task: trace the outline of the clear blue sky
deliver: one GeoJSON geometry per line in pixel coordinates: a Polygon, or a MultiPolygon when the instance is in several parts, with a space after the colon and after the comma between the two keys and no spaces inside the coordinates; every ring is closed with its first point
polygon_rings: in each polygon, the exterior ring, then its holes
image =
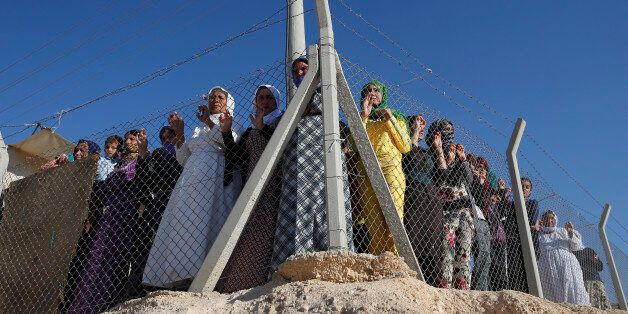
{"type": "MultiPolygon", "coordinates": [[[[378,1],[354,1],[350,5],[441,75],[467,90],[508,118],[524,117],[528,123],[528,132],[600,201],[613,203],[615,219],[623,223],[610,222],[621,238],[626,236],[628,170],[625,163],[628,152],[628,134],[623,127],[628,117],[628,39],[628,3],[620,1],[597,3],[582,1],[530,1],[523,3],[495,1],[473,2],[442,2],[400,1],[394,6],[378,1]]],[[[41,65],[58,58],[53,64],[0,93],[0,125],[23,124],[76,105],[173,63],[242,31],[283,6],[285,2],[235,1],[145,1],[20,1],[4,7],[0,15],[0,70],[73,26],[77,26],[31,57],[0,74],[0,91],[41,65]],[[18,102],[51,82],[55,84],[22,102],[18,102]]],[[[107,99],[63,118],[58,133],[72,140],[145,115],[261,67],[284,57],[285,23],[279,24],[240,39],[144,86],[107,99]]],[[[412,77],[408,72],[335,23],[337,50],[351,60],[377,73],[390,82],[403,82],[412,77]]],[[[418,81],[402,85],[412,96],[424,101],[430,110],[441,112],[503,152],[508,141],[418,81]]],[[[602,209],[525,138],[520,148],[560,195],[596,216],[602,209]]],[[[397,56],[418,73],[421,69],[335,1],[331,1],[333,15],[397,56]]],[[[510,135],[512,125],[472,101],[451,94],[501,132],[510,135]]],[[[317,34],[315,15],[308,13],[306,21],[308,43],[315,43],[317,34]]],[[[626,251],[627,244],[613,234],[614,242],[626,251]]],[[[5,137],[16,128],[1,128],[5,137]]],[[[9,143],[21,138],[24,134],[8,139],[9,143]]],[[[312,2],[306,1],[306,9],[313,8],[312,2]]]]}

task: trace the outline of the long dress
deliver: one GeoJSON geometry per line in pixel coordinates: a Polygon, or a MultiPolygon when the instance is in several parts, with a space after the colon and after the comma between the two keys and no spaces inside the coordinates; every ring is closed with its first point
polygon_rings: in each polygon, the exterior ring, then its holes
{"type": "Polygon", "coordinates": [[[582,241],[579,233],[574,230],[573,236],[570,238],[565,228],[555,228],[554,232],[540,232],[539,241],[540,256],[538,264],[539,272],[544,296],[549,300],[560,303],[569,303],[590,306],[589,296],[585,288],[582,271],[578,261],[572,251],[577,248],[582,247],[582,241]]]}
{"type": "MultiPolygon", "coordinates": [[[[325,199],[325,163],[323,119],[321,114],[322,100],[320,92],[316,92],[309,103],[306,115],[302,117],[285,150],[282,161],[282,185],[279,209],[271,263],[271,274],[290,256],[297,253],[306,252],[326,251],[328,247],[328,229],[325,199]]],[[[349,250],[354,251],[353,241],[352,218],[347,172],[345,163],[343,162],[344,197],[346,225],[346,231],[349,250]]]]}
{"type": "MultiPolygon", "coordinates": [[[[269,179],[267,185],[260,195],[256,205],[253,209],[234,250],[217,286],[217,290],[223,293],[227,293],[250,288],[264,284],[267,280],[271,257],[281,190],[281,168],[277,167],[269,179]]],[[[227,146],[227,159],[233,159],[235,163],[242,165],[247,178],[249,177],[260,158],[275,128],[267,125],[261,130],[250,128],[243,134],[239,145],[234,143],[232,137],[224,139],[227,146]]]]}
{"type": "Polygon", "coordinates": [[[177,159],[184,168],[177,182],[162,218],[144,270],[143,283],[155,287],[173,287],[182,281],[187,281],[195,277],[236,200],[240,180],[236,177],[230,183],[225,180],[225,165],[224,146],[220,128],[217,124],[213,129],[206,127],[196,127],[190,139],[177,150],[177,159]]]}
{"type": "Polygon", "coordinates": [[[101,312],[121,301],[126,295],[125,285],[127,281],[132,249],[135,241],[137,210],[139,205],[138,197],[139,193],[134,181],[136,174],[136,160],[124,160],[106,180],[102,189],[103,212],[98,224],[93,233],[88,256],[81,276],[78,281],[73,300],[68,310],[69,312],[84,313],[96,313],[101,312]]]}
{"type": "MultiPolygon", "coordinates": [[[[405,122],[392,117],[388,120],[373,120],[369,118],[364,121],[369,138],[376,154],[383,173],[393,198],[397,212],[402,220],[404,216],[404,202],[406,186],[406,178],[402,166],[402,155],[411,151],[410,140],[405,122]]],[[[373,190],[372,186],[368,180],[364,180],[360,186],[360,193],[366,227],[370,238],[369,253],[376,255],[389,251],[398,254],[390,232],[387,227],[381,208],[373,190]]],[[[359,170],[366,176],[363,163],[359,163],[359,170]]]]}
{"type": "Polygon", "coordinates": [[[174,153],[170,153],[167,149],[161,147],[154,150],[152,154],[143,158],[139,158],[137,162],[137,179],[141,195],[140,201],[142,205],[140,215],[138,219],[138,232],[136,244],[133,255],[132,265],[131,280],[129,286],[129,295],[136,297],[141,296],[143,292],[141,286],[144,269],[153,243],[154,238],[171,195],[182,169],[174,153]]]}

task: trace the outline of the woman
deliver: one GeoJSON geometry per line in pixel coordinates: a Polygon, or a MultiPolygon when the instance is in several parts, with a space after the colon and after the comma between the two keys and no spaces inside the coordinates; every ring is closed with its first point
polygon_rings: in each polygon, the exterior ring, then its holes
{"type": "Polygon", "coordinates": [[[583,249],[581,236],[574,228],[571,222],[567,222],[564,229],[557,227],[557,216],[553,211],[549,210],[543,214],[541,221],[537,220],[534,228],[539,234],[539,243],[540,257],[538,262],[538,266],[544,297],[552,301],[559,303],[570,303],[580,305],[590,306],[590,302],[588,294],[585,287],[582,270],[575,255],[571,252],[583,249]]]}
{"type": "MultiPolygon", "coordinates": [[[[228,293],[261,285],[266,282],[269,269],[278,210],[279,204],[279,195],[281,191],[281,169],[278,167],[270,178],[266,187],[260,195],[227,265],[222,275],[222,279],[218,284],[217,290],[223,293],[228,293]]],[[[243,183],[250,175],[260,158],[282,115],[282,111],[278,106],[281,102],[280,92],[273,85],[261,85],[256,90],[251,119],[251,126],[243,134],[238,144],[230,131],[231,119],[230,115],[221,126],[223,133],[223,140],[226,146],[226,159],[242,168],[243,183]]]]}
{"type": "MultiPolygon", "coordinates": [[[[213,87],[206,97],[207,105],[199,105],[196,116],[204,125],[194,129],[192,137],[186,140],[184,134],[184,120],[176,111],[167,119],[177,135],[176,148],[176,158],[184,168],[176,184],[160,223],[144,272],[143,281],[146,285],[179,289],[186,289],[196,275],[233,205],[239,188],[239,177],[234,180],[233,169],[225,160],[225,152],[221,129],[221,121],[224,115],[233,115],[235,100],[223,87],[213,87]]],[[[238,135],[232,130],[232,135],[237,141],[238,135]]]]}
{"type": "MultiPolygon", "coordinates": [[[[386,88],[380,81],[372,81],[363,86],[361,93],[362,112],[361,116],[370,140],[376,154],[394,201],[396,209],[401,219],[405,216],[403,210],[406,185],[406,181],[402,166],[402,155],[408,153],[411,149],[411,143],[409,135],[407,117],[388,107],[388,97],[386,88]]],[[[376,255],[389,251],[398,254],[390,232],[387,227],[383,214],[370,182],[364,180],[360,187],[361,198],[366,227],[370,238],[369,253],[376,255]]],[[[365,174],[364,165],[360,163],[361,170],[365,174]]]]}
{"type": "Polygon", "coordinates": [[[80,139],[74,149],[73,154],[62,154],[53,160],[44,164],[39,169],[44,170],[55,168],[68,162],[77,161],[85,158],[90,155],[98,155],[101,149],[100,149],[99,145],[92,141],[83,139],[80,139]]]}
{"type": "Polygon", "coordinates": [[[441,119],[433,122],[428,129],[427,142],[435,166],[432,172],[432,180],[436,193],[436,197],[442,201],[443,215],[443,233],[441,237],[441,244],[442,254],[440,274],[437,286],[441,288],[448,288],[452,286],[457,289],[468,290],[471,278],[470,263],[471,248],[474,235],[474,223],[472,215],[472,202],[467,188],[472,180],[472,175],[468,163],[463,145],[454,143],[454,126],[449,120],[441,119]]]}
{"type": "Polygon", "coordinates": [[[88,256],[83,270],[79,278],[73,300],[68,311],[79,313],[99,313],[121,301],[126,295],[126,286],[132,249],[135,240],[137,211],[139,204],[139,192],[134,181],[136,174],[136,162],[138,155],[137,130],[131,130],[125,134],[125,149],[121,161],[116,168],[101,185],[97,192],[104,209],[98,223],[94,228],[88,256]]]}
{"type": "MultiPolygon", "coordinates": [[[[279,265],[285,261],[291,255],[302,252],[326,251],[329,245],[328,238],[327,216],[325,202],[325,184],[324,137],[322,111],[322,96],[318,89],[310,100],[285,150],[282,161],[282,184],[273,250],[271,261],[271,273],[278,269],[279,265]]],[[[344,195],[347,240],[349,249],[353,251],[352,219],[346,167],[343,167],[344,195]]],[[[292,70],[294,82],[298,86],[308,71],[308,63],[306,58],[301,57],[295,60],[292,65],[292,70]]]]}
{"type": "Polygon", "coordinates": [[[440,246],[435,244],[440,242],[442,223],[442,209],[434,196],[431,179],[431,175],[434,165],[428,149],[419,146],[419,141],[424,138],[426,121],[420,115],[410,117],[412,150],[403,156],[403,167],[407,180],[407,187],[405,193],[404,218],[404,225],[426,282],[431,285],[435,285],[440,273],[438,265],[441,257],[440,246]]]}

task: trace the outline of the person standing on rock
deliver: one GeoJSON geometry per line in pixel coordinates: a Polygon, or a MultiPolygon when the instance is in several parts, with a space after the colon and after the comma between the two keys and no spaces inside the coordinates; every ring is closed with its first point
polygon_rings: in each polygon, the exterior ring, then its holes
{"type": "Polygon", "coordinates": [[[435,187],[437,197],[443,202],[443,233],[441,239],[442,252],[441,271],[437,286],[441,288],[449,288],[453,285],[455,289],[468,290],[471,279],[470,262],[471,248],[474,236],[474,221],[472,215],[472,201],[467,188],[472,180],[463,144],[454,144],[454,124],[447,120],[441,119],[433,122],[428,129],[427,140],[435,166],[432,172],[432,181],[435,187]]]}
{"type": "MultiPolygon", "coordinates": [[[[277,167],[271,176],[269,181],[259,198],[246,224],[234,250],[217,285],[217,291],[224,293],[231,293],[243,289],[247,289],[264,284],[267,280],[271,257],[281,190],[281,168],[277,167]]],[[[226,160],[242,169],[243,183],[250,176],[263,153],[283,114],[280,106],[281,102],[281,95],[278,89],[271,85],[260,85],[256,90],[250,119],[252,124],[243,134],[239,142],[236,142],[230,131],[232,121],[231,116],[227,118],[222,126],[223,138],[226,148],[226,160]]]]}
{"type": "Polygon", "coordinates": [[[553,211],[549,210],[543,214],[541,221],[537,220],[534,229],[539,232],[539,244],[540,256],[538,264],[539,273],[544,297],[549,300],[559,303],[570,303],[580,305],[590,306],[590,299],[585,287],[582,270],[576,257],[572,252],[583,249],[582,239],[580,233],[575,230],[572,222],[567,222],[564,228],[557,227],[557,216],[553,211]]]}
{"type": "MultiPolygon", "coordinates": [[[[361,92],[361,99],[362,107],[361,118],[391,193],[397,212],[402,220],[404,216],[404,201],[406,186],[406,179],[402,166],[402,157],[412,149],[408,121],[406,116],[389,107],[387,87],[378,81],[371,81],[363,86],[361,92]]],[[[369,247],[369,253],[376,255],[388,251],[398,254],[390,232],[385,221],[383,213],[372,186],[368,180],[364,180],[360,185],[361,205],[370,240],[369,247]]],[[[363,173],[363,177],[367,178],[366,171],[361,161],[357,168],[363,173]]]]}
{"type": "MultiPolygon", "coordinates": [[[[271,275],[290,256],[297,253],[308,252],[325,251],[329,248],[328,234],[327,213],[325,201],[325,160],[324,135],[322,109],[323,104],[321,90],[317,88],[304,111],[298,124],[286,147],[281,163],[282,183],[279,208],[270,269],[271,275]]],[[[343,156],[343,179],[346,228],[346,232],[349,250],[353,251],[352,211],[351,210],[347,171],[343,156]]],[[[301,56],[292,63],[292,72],[295,85],[299,86],[308,71],[308,59],[301,56]]]]}

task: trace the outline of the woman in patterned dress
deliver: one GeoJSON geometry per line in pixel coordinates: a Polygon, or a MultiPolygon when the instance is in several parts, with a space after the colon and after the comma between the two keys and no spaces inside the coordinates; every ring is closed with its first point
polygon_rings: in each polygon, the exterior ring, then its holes
{"type": "MultiPolygon", "coordinates": [[[[281,168],[277,167],[259,198],[251,214],[217,286],[217,290],[223,293],[228,293],[261,285],[267,281],[279,204],[279,195],[281,191],[281,168]]],[[[251,174],[269,141],[283,113],[279,107],[281,100],[280,92],[273,85],[260,85],[256,90],[252,114],[250,118],[252,126],[245,131],[237,144],[229,131],[232,119],[229,115],[222,124],[223,140],[226,146],[226,160],[241,167],[244,183],[251,174]]]]}
{"type": "MultiPolygon", "coordinates": [[[[318,88],[310,100],[285,150],[282,161],[282,184],[280,200],[271,264],[271,273],[277,270],[280,264],[293,254],[305,252],[325,251],[329,248],[326,206],[325,201],[325,168],[324,136],[322,110],[322,96],[318,88]]],[[[347,241],[349,249],[353,251],[353,238],[350,199],[346,167],[343,163],[344,197],[347,241]]],[[[295,60],[292,65],[292,69],[295,86],[300,84],[308,70],[308,60],[302,57],[295,60]]]]}

